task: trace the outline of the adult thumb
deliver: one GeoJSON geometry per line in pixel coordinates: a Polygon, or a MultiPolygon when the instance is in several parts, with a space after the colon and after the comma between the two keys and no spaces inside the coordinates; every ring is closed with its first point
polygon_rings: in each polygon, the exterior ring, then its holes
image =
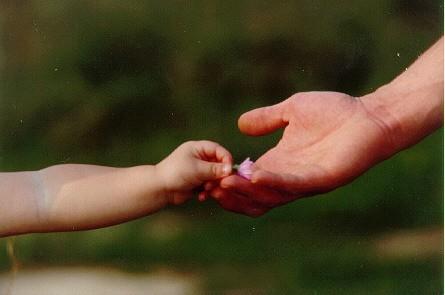
{"type": "Polygon", "coordinates": [[[226,163],[220,163],[212,162],[200,161],[198,164],[198,176],[201,181],[206,181],[218,179],[226,176],[230,175],[232,170],[232,166],[230,164],[226,163]]]}
{"type": "Polygon", "coordinates": [[[241,115],[238,121],[238,126],[240,131],[248,135],[256,136],[263,135],[270,133],[276,130],[276,129],[285,127],[289,123],[284,119],[284,114],[286,110],[286,101],[281,102],[281,103],[274,105],[260,108],[252,110],[241,115]]]}

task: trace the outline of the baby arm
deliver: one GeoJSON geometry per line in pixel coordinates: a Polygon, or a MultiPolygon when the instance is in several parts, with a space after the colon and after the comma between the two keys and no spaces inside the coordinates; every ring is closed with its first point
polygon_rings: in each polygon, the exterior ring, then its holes
{"type": "Polygon", "coordinates": [[[81,230],[97,228],[117,224],[153,213],[170,204],[180,204],[191,197],[193,189],[210,180],[214,180],[230,174],[232,161],[230,153],[218,144],[207,141],[185,142],[160,163],[154,166],[146,165],[127,168],[116,168],[99,166],[71,164],[54,166],[37,171],[25,172],[0,173],[0,236],[24,233],[81,230]]]}

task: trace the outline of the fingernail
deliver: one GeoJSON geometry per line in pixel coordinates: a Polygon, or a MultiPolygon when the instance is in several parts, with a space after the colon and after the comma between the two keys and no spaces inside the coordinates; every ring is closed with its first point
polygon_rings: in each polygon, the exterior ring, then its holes
{"type": "Polygon", "coordinates": [[[223,172],[223,176],[229,175],[231,173],[232,169],[231,165],[229,164],[224,164],[222,171],[223,172]]]}
{"type": "Polygon", "coordinates": [[[228,183],[222,182],[220,184],[221,189],[222,188],[228,188],[230,187],[226,184],[228,183]]]}
{"type": "Polygon", "coordinates": [[[256,170],[258,171],[254,171],[251,178],[251,182],[254,183],[261,183],[262,181],[262,172],[261,174],[260,170],[256,170]]]}

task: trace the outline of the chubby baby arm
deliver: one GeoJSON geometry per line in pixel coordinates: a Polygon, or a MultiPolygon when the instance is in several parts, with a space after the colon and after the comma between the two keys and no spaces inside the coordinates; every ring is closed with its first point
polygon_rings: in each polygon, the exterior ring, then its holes
{"type": "Polygon", "coordinates": [[[157,211],[166,205],[166,200],[163,196],[162,182],[156,180],[154,166],[141,166],[126,168],[117,168],[91,165],[67,164],[53,166],[37,171],[6,173],[0,173],[0,236],[36,232],[45,232],[83,230],[97,228],[124,222],[157,211]]]}
{"type": "Polygon", "coordinates": [[[70,164],[53,166],[38,171],[5,173],[0,173],[0,236],[36,232],[68,231],[98,228],[113,225],[141,217],[155,212],[170,204],[179,204],[190,198],[193,189],[208,180],[214,180],[230,174],[232,158],[229,152],[216,143],[205,141],[185,142],[156,166],[146,165],[127,168],[118,168],[89,165],[70,164]]]}

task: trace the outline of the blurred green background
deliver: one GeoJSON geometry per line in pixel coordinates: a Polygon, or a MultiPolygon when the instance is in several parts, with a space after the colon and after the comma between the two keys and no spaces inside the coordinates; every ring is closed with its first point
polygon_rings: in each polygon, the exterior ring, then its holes
{"type": "MultiPolygon", "coordinates": [[[[248,156],[256,158],[275,144],[280,134],[259,138],[249,138],[240,134],[236,126],[238,115],[253,108],[277,103],[296,92],[312,90],[333,90],[361,96],[388,82],[402,71],[443,34],[443,0],[323,1],[319,0],[277,1],[230,0],[222,1],[67,1],[1,0],[0,6],[0,171],[37,169],[60,163],[85,163],[116,166],[156,163],[181,143],[190,139],[209,139],[219,142],[231,150],[238,162],[248,156]]],[[[199,288],[205,294],[438,294],[443,292],[443,129],[416,146],[377,166],[351,184],[328,194],[295,202],[255,219],[226,212],[210,201],[203,204],[193,201],[179,208],[169,208],[155,215],[114,227],[86,232],[27,235],[16,238],[17,257],[22,268],[62,265],[96,265],[117,267],[130,272],[149,272],[163,267],[180,274],[193,274],[199,278],[199,288]]],[[[10,262],[5,251],[6,239],[0,239],[0,270],[8,273],[10,262]]]]}

